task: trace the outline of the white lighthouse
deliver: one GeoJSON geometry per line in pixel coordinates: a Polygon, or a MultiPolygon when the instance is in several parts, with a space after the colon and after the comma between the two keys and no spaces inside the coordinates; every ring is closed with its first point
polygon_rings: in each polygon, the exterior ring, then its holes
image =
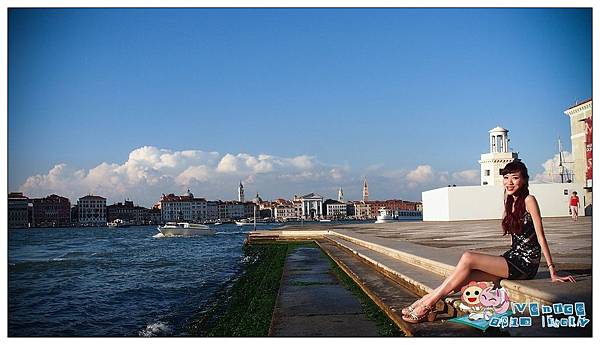
{"type": "Polygon", "coordinates": [[[502,186],[502,177],[500,174],[500,169],[504,168],[505,165],[518,157],[518,153],[509,151],[508,142],[509,144],[508,134],[508,130],[501,127],[496,127],[489,131],[489,138],[490,152],[482,154],[479,162],[481,166],[481,184],[482,186],[486,185],[493,186],[497,185],[502,186]]]}

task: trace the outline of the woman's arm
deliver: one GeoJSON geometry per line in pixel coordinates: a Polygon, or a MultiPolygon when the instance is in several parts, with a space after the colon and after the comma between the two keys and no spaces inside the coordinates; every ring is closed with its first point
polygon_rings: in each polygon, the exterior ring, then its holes
{"type": "Polygon", "coordinates": [[[525,200],[525,205],[527,210],[531,215],[533,220],[534,226],[538,240],[547,263],[550,272],[551,278],[553,282],[560,281],[562,282],[569,281],[575,282],[574,278],[571,276],[562,277],[557,275],[557,271],[552,259],[551,255],[544,233],[541,216],[539,208],[537,201],[533,195],[528,195],[525,200]]]}

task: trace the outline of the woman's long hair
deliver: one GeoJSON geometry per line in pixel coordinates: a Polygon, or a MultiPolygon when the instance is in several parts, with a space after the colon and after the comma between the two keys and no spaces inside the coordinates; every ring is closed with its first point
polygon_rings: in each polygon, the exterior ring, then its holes
{"type": "Polygon", "coordinates": [[[508,234],[521,234],[523,225],[523,217],[526,211],[525,204],[525,199],[529,194],[529,177],[527,169],[524,163],[517,159],[507,164],[504,168],[500,170],[500,174],[503,175],[520,172],[522,177],[525,181],[524,185],[513,195],[516,197],[516,203],[514,197],[507,196],[505,191],[505,204],[504,202],[505,210],[504,217],[502,221],[502,227],[505,235],[508,234]],[[514,204],[514,213],[513,210],[513,202],[514,204]]]}

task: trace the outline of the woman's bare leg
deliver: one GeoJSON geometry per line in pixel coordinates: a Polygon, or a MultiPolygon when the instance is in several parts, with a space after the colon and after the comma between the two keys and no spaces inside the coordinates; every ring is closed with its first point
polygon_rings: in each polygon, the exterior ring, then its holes
{"type": "MultiPolygon", "coordinates": [[[[498,286],[499,281],[501,278],[497,276],[478,270],[473,270],[465,280],[459,284],[457,288],[447,293],[447,295],[453,294],[472,281],[481,282],[493,282],[494,286],[498,286]]],[[[415,309],[421,304],[429,299],[429,297],[439,292],[442,287],[442,284],[435,289],[424,295],[418,300],[413,303],[412,305],[415,309]]]]}
{"type": "MultiPolygon", "coordinates": [[[[502,278],[508,278],[508,266],[504,257],[470,252],[465,252],[462,256],[453,273],[445,279],[444,282],[430,293],[422,298],[423,305],[433,306],[438,300],[453,292],[457,291],[471,280],[492,281],[496,281],[502,278]]],[[[419,306],[415,312],[418,316],[424,311],[419,306]]]]}

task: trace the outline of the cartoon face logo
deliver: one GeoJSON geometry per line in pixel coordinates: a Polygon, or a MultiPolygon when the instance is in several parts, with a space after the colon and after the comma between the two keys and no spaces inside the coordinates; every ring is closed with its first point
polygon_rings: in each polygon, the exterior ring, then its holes
{"type": "Polygon", "coordinates": [[[493,309],[498,314],[506,312],[510,307],[510,301],[507,293],[504,288],[496,289],[491,288],[493,287],[487,287],[481,291],[480,298],[480,303],[485,307],[489,307],[493,309]]]}
{"type": "Polygon", "coordinates": [[[480,300],[481,293],[484,289],[489,287],[489,283],[485,282],[477,282],[471,281],[468,285],[464,286],[461,290],[462,295],[461,300],[467,305],[473,307],[481,305],[480,300]]]}

